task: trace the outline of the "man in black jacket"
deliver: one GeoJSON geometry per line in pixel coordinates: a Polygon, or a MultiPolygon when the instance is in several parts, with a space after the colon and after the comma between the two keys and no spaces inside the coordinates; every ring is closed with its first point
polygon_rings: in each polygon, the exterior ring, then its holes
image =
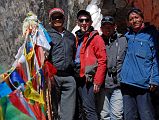
{"type": "Polygon", "coordinates": [[[68,31],[63,27],[64,21],[64,11],[60,8],[52,8],[49,13],[50,25],[51,25],[49,29],[48,30],[49,34],[51,37],[52,38],[50,54],[49,54],[51,62],[55,66],[57,70],[57,74],[54,76],[55,80],[57,83],[57,87],[59,88],[60,92],[60,114],[61,120],[73,120],[73,118],[75,110],[76,89],[76,84],[75,80],[73,76],[73,61],[76,48],[75,45],[75,38],[73,34],[68,31]]]}

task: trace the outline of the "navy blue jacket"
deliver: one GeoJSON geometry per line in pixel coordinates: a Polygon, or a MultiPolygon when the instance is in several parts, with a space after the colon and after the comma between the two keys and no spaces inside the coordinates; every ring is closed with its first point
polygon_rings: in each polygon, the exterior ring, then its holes
{"type": "Polygon", "coordinates": [[[51,36],[52,40],[50,44],[51,44],[50,57],[51,55],[51,61],[56,68],[57,70],[69,72],[69,71],[72,72],[74,65],[74,60],[76,48],[75,42],[75,38],[73,34],[70,32],[66,30],[64,30],[63,35],[63,36],[58,32],[54,29],[53,28],[49,28],[48,31],[49,35],[51,36]]]}

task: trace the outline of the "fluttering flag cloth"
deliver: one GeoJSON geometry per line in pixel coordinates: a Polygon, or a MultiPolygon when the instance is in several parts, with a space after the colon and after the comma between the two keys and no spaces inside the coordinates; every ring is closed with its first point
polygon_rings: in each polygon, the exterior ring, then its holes
{"type": "Polygon", "coordinates": [[[30,81],[29,80],[26,84],[26,88],[24,92],[24,95],[27,99],[35,101],[42,104],[45,104],[44,101],[43,97],[35,90],[34,89],[32,85],[32,82],[30,81]]]}
{"type": "Polygon", "coordinates": [[[44,52],[45,54],[45,52],[50,50],[51,47],[49,43],[53,40],[51,38],[49,35],[46,30],[37,18],[37,16],[31,12],[30,11],[27,15],[27,16],[23,22],[23,34],[22,38],[24,39],[24,43],[23,44],[18,51],[17,55],[15,56],[16,60],[12,66],[12,68],[8,71],[0,76],[0,120],[46,120],[46,110],[44,110],[45,103],[44,100],[44,95],[45,91],[44,84],[46,84],[46,79],[53,82],[54,84],[53,77],[57,71],[55,67],[49,62],[45,60],[44,52]],[[19,89],[19,91],[24,91],[22,92],[18,92],[19,89]],[[30,103],[34,103],[35,104],[30,104],[30,103]],[[23,86],[25,83],[25,87],[23,86]]]}
{"type": "Polygon", "coordinates": [[[25,114],[33,118],[35,119],[33,120],[36,120],[36,118],[34,114],[29,106],[29,105],[23,96],[21,92],[22,91],[16,90],[9,95],[9,99],[12,104],[12,105],[25,114]]]}
{"type": "Polygon", "coordinates": [[[57,72],[57,70],[54,65],[53,67],[53,63],[52,65],[47,59],[44,64],[43,71],[44,71],[44,75],[46,78],[47,80],[48,78],[51,79],[57,72]]]}
{"type": "Polygon", "coordinates": [[[40,104],[37,102],[33,103],[35,104],[29,104],[30,107],[37,119],[38,120],[46,120],[46,116],[45,118],[46,115],[44,111],[44,106],[40,104]]]}
{"type": "MultiPolygon", "coordinates": [[[[24,54],[26,58],[27,62],[28,61],[33,57],[34,53],[34,47],[33,49],[34,46],[32,42],[31,41],[27,41],[26,46],[24,50],[24,54]]],[[[30,37],[30,39],[31,39],[31,38],[30,37]]]]}
{"type": "Polygon", "coordinates": [[[39,46],[43,47],[43,49],[48,50],[50,50],[51,47],[49,43],[52,41],[51,38],[42,25],[43,24],[38,24],[38,28],[36,32],[33,36],[33,43],[34,43],[39,46]]]}
{"type": "Polygon", "coordinates": [[[4,82],[0,83],[0,98],[4,97],[5,96],[6,96],[12,92],[11,88],[7,85],[7,83],[3,81],[4,82]]]}
{"type": "Polygon", "coordinates": [[[27,61],[25,56],[23,55],[22,55],[19,60],[19,64],[22,64],[25,74],[27,78],[27,81],[31,79],[31,77],[29,69],[29,65],[27,61]]]}
{"type": "Polygon", "coordinates": [[[42,47],[35,45],[35,52],[37,60],[39,67],[43,67],[42,66],[44,63],[45,58],[44,53],[44,51],[42,47]]]}
{"type": "MultiPolygon", "coordinates": [[[[45,33],[44,34],[48,43],[50,43],[52,40],[50,36],[46,30],[41,23],[39,25],[39,29],[43,30],[41,31],[45,33]]],[[[48,50],[50,50],[49,48],[48,50]]]]}
{"type": "Polygon", "coordinates": [[[24,81],[19,74],[16,69],[11,73],[10,78],[11,82],[10,80],[11,84],[12,84],[16,87],[17,87],[22,83],[24,83],[24,81]]]}
{"type": "Polygon", "coordinates": [[[18,64],[17,65],[16,69],[19,74],[24,81],[25,82],[29,81],[28,80],[27,76],[25,71],[26,69],[25,70],[22,63],[20,63],[18,64]]]}
{"type": "Polygon", "coordinates": [[[22,112],[11,103],[8,96],[6,96],[0,99],[0,120],[33,120],[33,118],[32,118],[28,115],[22,112]]]}

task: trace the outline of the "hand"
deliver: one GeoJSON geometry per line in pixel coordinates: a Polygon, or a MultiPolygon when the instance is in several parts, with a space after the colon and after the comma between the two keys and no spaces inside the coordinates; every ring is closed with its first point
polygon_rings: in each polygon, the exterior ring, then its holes
{"type": "Polygon", "coordinates": [[[101,85],[94,84],[94,93],[98,93],[100,89],[100,87],[101,85]]]}
{"type": "Polygon", "coordinates": [[[157,85],[150,84],[149,88],[150,92],[154,92],[157,88],[157,85]]]}

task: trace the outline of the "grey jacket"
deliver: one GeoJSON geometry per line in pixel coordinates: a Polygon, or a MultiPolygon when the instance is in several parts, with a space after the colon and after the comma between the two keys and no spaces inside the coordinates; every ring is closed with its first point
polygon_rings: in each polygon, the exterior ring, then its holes
{"type": "Polygon", "coordinates": [[[74,35],[70,32],[66,30],[64,30],[63,35],[62,35],[54,29],[49,27],[48,32],[52,39],[51,46],[50,54],[50,58],[53,64],[59,72],[60,71],[72,72],[74,65],[74,61],[73,63],[76,49],[75,40],[75,39],[74,35]]]}
{"type": "Polygon", "coordinates": [[[107,69],[105,81],[105,87],[108,88],[115,88],[120,86],[119,74],[120,74],[121,69],[125,56],[127,48],[127,41],[125,37],[117,33],[115,33],[112,37],[108,39],[103,36],[102,36],[106,44],[107,58],[107,69]]]}

